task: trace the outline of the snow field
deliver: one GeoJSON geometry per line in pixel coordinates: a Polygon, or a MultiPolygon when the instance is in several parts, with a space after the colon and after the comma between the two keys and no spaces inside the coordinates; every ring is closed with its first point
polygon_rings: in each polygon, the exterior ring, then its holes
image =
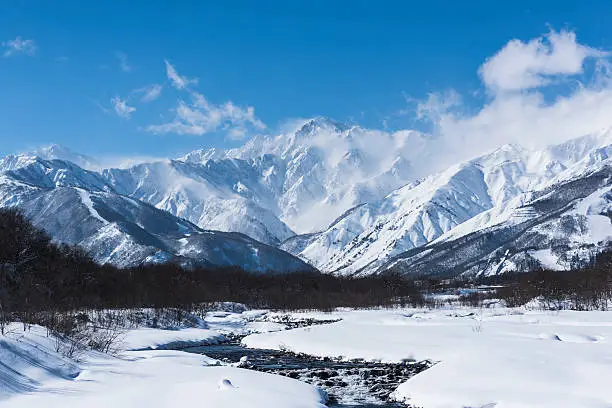
{"type": "Polygon", "coordinates": [[[327,397],[322,390],[293,379],[238,368],[219,365],[218,361],[201,355],[162,349],[171,344],[193,345],[216,342],[224,338],[221,332],[230,333],[252,332],[265,329],[276,330],[283,328],[280,324],[252,321],[257,317],[264,315],[266,311],[247,311],[242,313],[210,312],[203,324],[209,321],[217,330],[198,328],[183,328],[176,330],[141,328],[129,330],[122,336],[120,357],[116,357],[89,351],[79,356],[80,362],[75,362],[57,353],[55,340],[47,335],[45,327],[34,326],[24,332],[22,324],[10,324],[6,336],[0,336],[0,406],[13,408],[56,407],[126,408],[131,407],[166,408],[175,407],[246,407],[263,408],[276,407],[299,408],[323,408],[327,397]]]}
{"type": "Polygon", "coordinates": [[[332,317],[344,319],[334,324],[274,333],[257,334],[246,337],[243,341],[248,347],[282,349],[322,356],[369,359],[396,362],[407,359],[439,361],[435,366],[415,376],[401,385],[394,394],[394,398],[422,408],[457,408],[474,407],[501,408],[570,407],[595,408],[612,407],[612,390],[609,385],[612,372],[612,312],[549,312],[512,309],[452,309],[431,311],[412,309],[401,310],[347,311],[334,313],[332,317]]]}
{"type": "Polygon", "coordinates": [[[612,372],[612,312],[557,312],[504,308],[478,309],[457,307],[445,309],[341,310],[331,313],[292,313],[293,318],[343,319],[339,322],[285,331],[265,332],[284,328],[282,324],[252,320],[265,316],[272,319],[276,313],[261,311],[210,312],[200,328],[175,330],[139,329],[129,331],[124,335],[123,350],[119,358],[92,352],[82,355],[78,363],[64,357],[55,351],[55,341],[47,336],[44,328],[36,326],[24,332],[22,325],[12,324],[5,336],[0,336],[0,406],[12,408],[59,407],[200,407],[325,407],[325,395],[316,388],[289,378],[227,366],[220,366],[217,361],[201,355],[163,349],[166,342],[201,343],[219,341],[224,333],[262,332],[244,337],[244,345],[255,348],[283,349],[315,355],[393,362],[430,359],[436,362],[434,366],[401,384],[393,394],[394,399],[422,408],[575,408],[612,408],[612,390],[609,385],[612,372]]]}

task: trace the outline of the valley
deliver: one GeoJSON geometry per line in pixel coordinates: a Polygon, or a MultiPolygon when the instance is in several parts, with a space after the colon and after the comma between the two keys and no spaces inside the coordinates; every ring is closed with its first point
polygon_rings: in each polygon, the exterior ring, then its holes
{"type": "Polygon", "coordinates": [[[612,31],[610,2],[507,2],[306,1],[24,1],[2,2],[0,17],[0,408],[612,408],[612,31]]]}

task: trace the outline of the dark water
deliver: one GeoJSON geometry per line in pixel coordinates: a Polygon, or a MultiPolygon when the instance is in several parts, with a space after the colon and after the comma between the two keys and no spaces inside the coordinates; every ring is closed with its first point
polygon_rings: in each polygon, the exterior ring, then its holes
{"type": "Polygon", "coordinates": [[[194,353],[204,354],[215,359],[229,363],[238,363],[245,355],[249,361],[242,365],[245,368],[287,376],[315,385],[325,390],[330,397],[329,407],[340,408],[393,408],[406,407],[405,405],[388,401],[389,394],[395,390],[399,385],[414,375],[424,370],[430,366],[430,362],[409,362],[397,364],[388,364],[359,361],[340,361],[327,358],[322,359],[302,354],[296,354],[273,350],[255,349],[247,349],[236,343],[223,344],[188,348],[183,351],[194,353]]]}
{"type": "Polygon", "coordinates": [[[403,404],[399,403],[389,402],[383,402],[379,403],[364,403],[356,405],[354,404],[330,403],[326,404],[328,408],[407,408],[407,406],[403,404]]]}

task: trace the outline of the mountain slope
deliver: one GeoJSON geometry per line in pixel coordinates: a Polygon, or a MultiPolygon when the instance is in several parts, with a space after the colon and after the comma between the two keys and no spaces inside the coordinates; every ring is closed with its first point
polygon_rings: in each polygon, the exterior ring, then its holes
{"type": "Polygon", "coordinates": [[[242,160],[227,159],[219,162],[210,161],[204,164],[196,164],[174,160],[141,164],[128,169],[106,169],[101,174],[113,188],[120,193],[148,203],[158,208],[190,221],[204,228],[226,231],[240,232],[266,243],[274,245],[295,234],[275,215],[274,193],[263,183],[253,163],[242,160]]]}
{"type": "MultiPolygon", "coordinates": [[[[345,273],[353,273],[374,260],[386,258],[425,244],[484,210],[490,208],[492,204],[484,183],[481,170],[475,166],[467,166],[459,168],[453,168],[437,177],[427,179],[420,183],[409,185],[394,192],[381,201],[375,203],[358,206],[341,217],[322,233],[311,236],[308,243],[299,254],[319,268],[326,271],[345,273]]],[[[288,250],[292,250],[286,242],[281,248],[288,250]]]]}
{"type": "Polygon", "coordinates": [[[190,265],[237,266],[252,272],[269,272],[280,273],[313,269],[297,258],[240,234],[204,230],[187,221],[135,199],[118,194],[98,173],[86,171],[71,163],[58,160],[49,161],[34,157],[27,165],[3,173],[0,177],[0,206],[21,208],[26,216],[37,226],[45,230],[57,241],[81,246],[100,263],[110,263],[124,267],[137,265],[144,262],[159,262],[173,260],[190,265]]]}
{"type": "MultiPolygon", "coordinates": [[[[578,139],[540,151],[530,151],[513,145],[505,146],[493,152],[396,190],[380,201],[358,206],[346,213],[321,232],[291,239],[282,244],[282,248],[307,260],[322,270],[339,274],[373,273],[387,267],[389,259],[416,248],[422,247],[443,236],[447,237],[479,231],[500,223],[512,215],[511,210],[521,207],[533,199],[534,192],[541,191],[552,184],[583,177],[584,169],[590,166],[596,170],[606,165],[608,156],[611,151],[612,134],[605,132],[578,139]]],[[[518,210],[526,220],[537,217],[528,210],[518,210]]],[[[439,266],[432,265],[433,270],[439,266]]]]}
{"type": "Polygon", "coordinates": [[[418,146],[427,144],[427,136],[416,132],[402,132],[390,133],[343,125],[325,118],[315,118],[300,123],[293,129],[274,137],[255,137],[240,148],[225,151],[216,149],[194,151],[179,159],[142,164],[126,169],[105,169],[101,174],[114,189],[122,194],[141,200],[192,222],[203,228],[241,232],[268,244],[277,245],[298,233],[315,232],[355,205],[380,199],[393,190],[414,179],[417,172],[414,161],[420,159],[418,146]],[[373,139],[377,141],[376,148],[371,147],[373,139]]]}
{"type": "Polygon", "coordinates": [[[274,202],[262,204],[298,234],[316,232],[355,205],[380,199],[393,190],[422,175],[419,171],[419,163],[426,161],[425,146],[428,142],[428,136],[414,131],[408,131],[391,133],[340,124],[325,118],[320,117],[301,122],[292,129],[277,136],[257,137],[250,140],[242,148],[225,151],[212,149],[192,152],[181,159],[186,162],[196,164],[220,164],[227,160],[242,160],[248,163],[258,176],[261,184],[274,202]]]}
{"type": "Polygon", "coordinates": [[[467,223],[462,232],[454,231],[425,246],[404,253],[373,269],[363,268],[361,274],[397,272],[414,276],[425,275],[443,277],[452,277],[460,274],[475,275],[488,275],[511,271],[519,271],[546,268],[563,270],[579,266],[593,259],[594,255],[609,248],[612,235],[611,211],[612,207],[612,163],[606,163],[598,169],[573,180],[564,181],[536,193],[531,201],[508,211],[503,220],[481,228],[472,228],[487,218],[486,214],[467,223]]]}

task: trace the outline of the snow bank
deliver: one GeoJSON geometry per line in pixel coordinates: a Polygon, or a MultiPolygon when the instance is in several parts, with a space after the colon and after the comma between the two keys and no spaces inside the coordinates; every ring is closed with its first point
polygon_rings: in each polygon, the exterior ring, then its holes
{"type": "MultiPolygon", "coordinates": [[[[216,366],[217,362],[204,356],[169,350],[125,351],[121,359],[87,351],[82,357],[83,362],[77,365],[55,352],[53,339],[47,338],[45,328],[35,327],[30,331],[22,332],[21,326],[13,325],[10,334],[0,337],[0,406],[10,408],[69,408],[73,407],[106,408],[121,408],[144,407],[151,408],[198,407],[233,408],[242,407],[265,408],[275,407],[292,408],[324,408],[325,396],[317,388],[290,378],[231,367],[216,366]]],[[[132,332],[133,345],[156,344],[168,339],[162,330],[138,330],[132,332]]],[[[176,333],[181,340],[200,338],[208,331],[182,330],[176,333]]]]}
{"type": "Polygon", "coordinates": [[[131,361],[112,359],[93,360],[85,365],[80,375],[73,382],[52,383],[34,393],[17,396],[5,402],[5,406],[12,408],[35,408],[39,407],[58,408],[82,407],[97,408],[145,407],[149,408],[198,407],[232,408],[243,407],[263,408],[276,407],[299,408],[324,408],[324,397],[316,388],[289,378],[230,367],[205,366],[210,362],[205,357],[181,352],[156,350],[152,351],[130,352],[131,361]],[[227,379],[233,387],[219,387],[227,379]]]}
{"type": "Polygon", "coordinates": [[[226,311],[215,311],[207,313],[205,321],[208,328],[223,333],[229,333],[239,335],[245,335],[253,333],[258,333],[284,330],[286,325],[274,322],[257,320],[267,316],[277,315],[264,310],[246,310],[239,313],[234,313],[226,311]]]}
{"type": "Polygon", "coordinates": [[[139,328],[130,330],[121,338],[122,348],[128,350],[139,350],[165,348],[210,344],[214,344],[224,339],[224,336],[213,330],[197,328],[185,328],[178,330],[172,330],[149,328],[139,328]]]}
{"type": "Polygon", "coordinates": [[[266,310],[246,310],[243,305],[227,303],[222,306],[236,311],[217,310],[206,313],[204,320],[192,315],[190,320],[200,327],[186,327],[182,326],[163,328],[142,327],[129,330],[120,337],[120,349],[129,350],[166,349],[211,344],[215,344],[225,339],[225,335],[229,334],[238,335],[284,330],[287,325],[263,319],[268,316],[280,316],[280,314],[270,312],[266,310]]]}
{"type": "Polygon", "coordinates": [[[79,373],[79,368],[75,363],[55,352],[55,343],[53,339],[46,337],[46,329],[35,325],[25,332],[20,324],[12,324],[7,327],[8,334],[0,337],[0,401],[16,394],[33,391],[46,381],[58,379],[70,379],[76,377],[79,373]]]}
{"type": "Polygon", "coordinates": [[[501,309],[482,310],[474,309],[440,310],[432,311],[406,309],[390,311],[343,311],[331,316],[344,319],[338,323],[282,332],[250,335],[242,341],[249,347],[285,349],[317,355],[390,361],[433,359],[439,363],[401,385],[394,394],[395,398],[423,408],[453,408],[476,407],[498,408],[563,407],[600,408],[612,406],[612,394],[609,383],[612,373],[612,312],[548,312],[501,309]]]}

